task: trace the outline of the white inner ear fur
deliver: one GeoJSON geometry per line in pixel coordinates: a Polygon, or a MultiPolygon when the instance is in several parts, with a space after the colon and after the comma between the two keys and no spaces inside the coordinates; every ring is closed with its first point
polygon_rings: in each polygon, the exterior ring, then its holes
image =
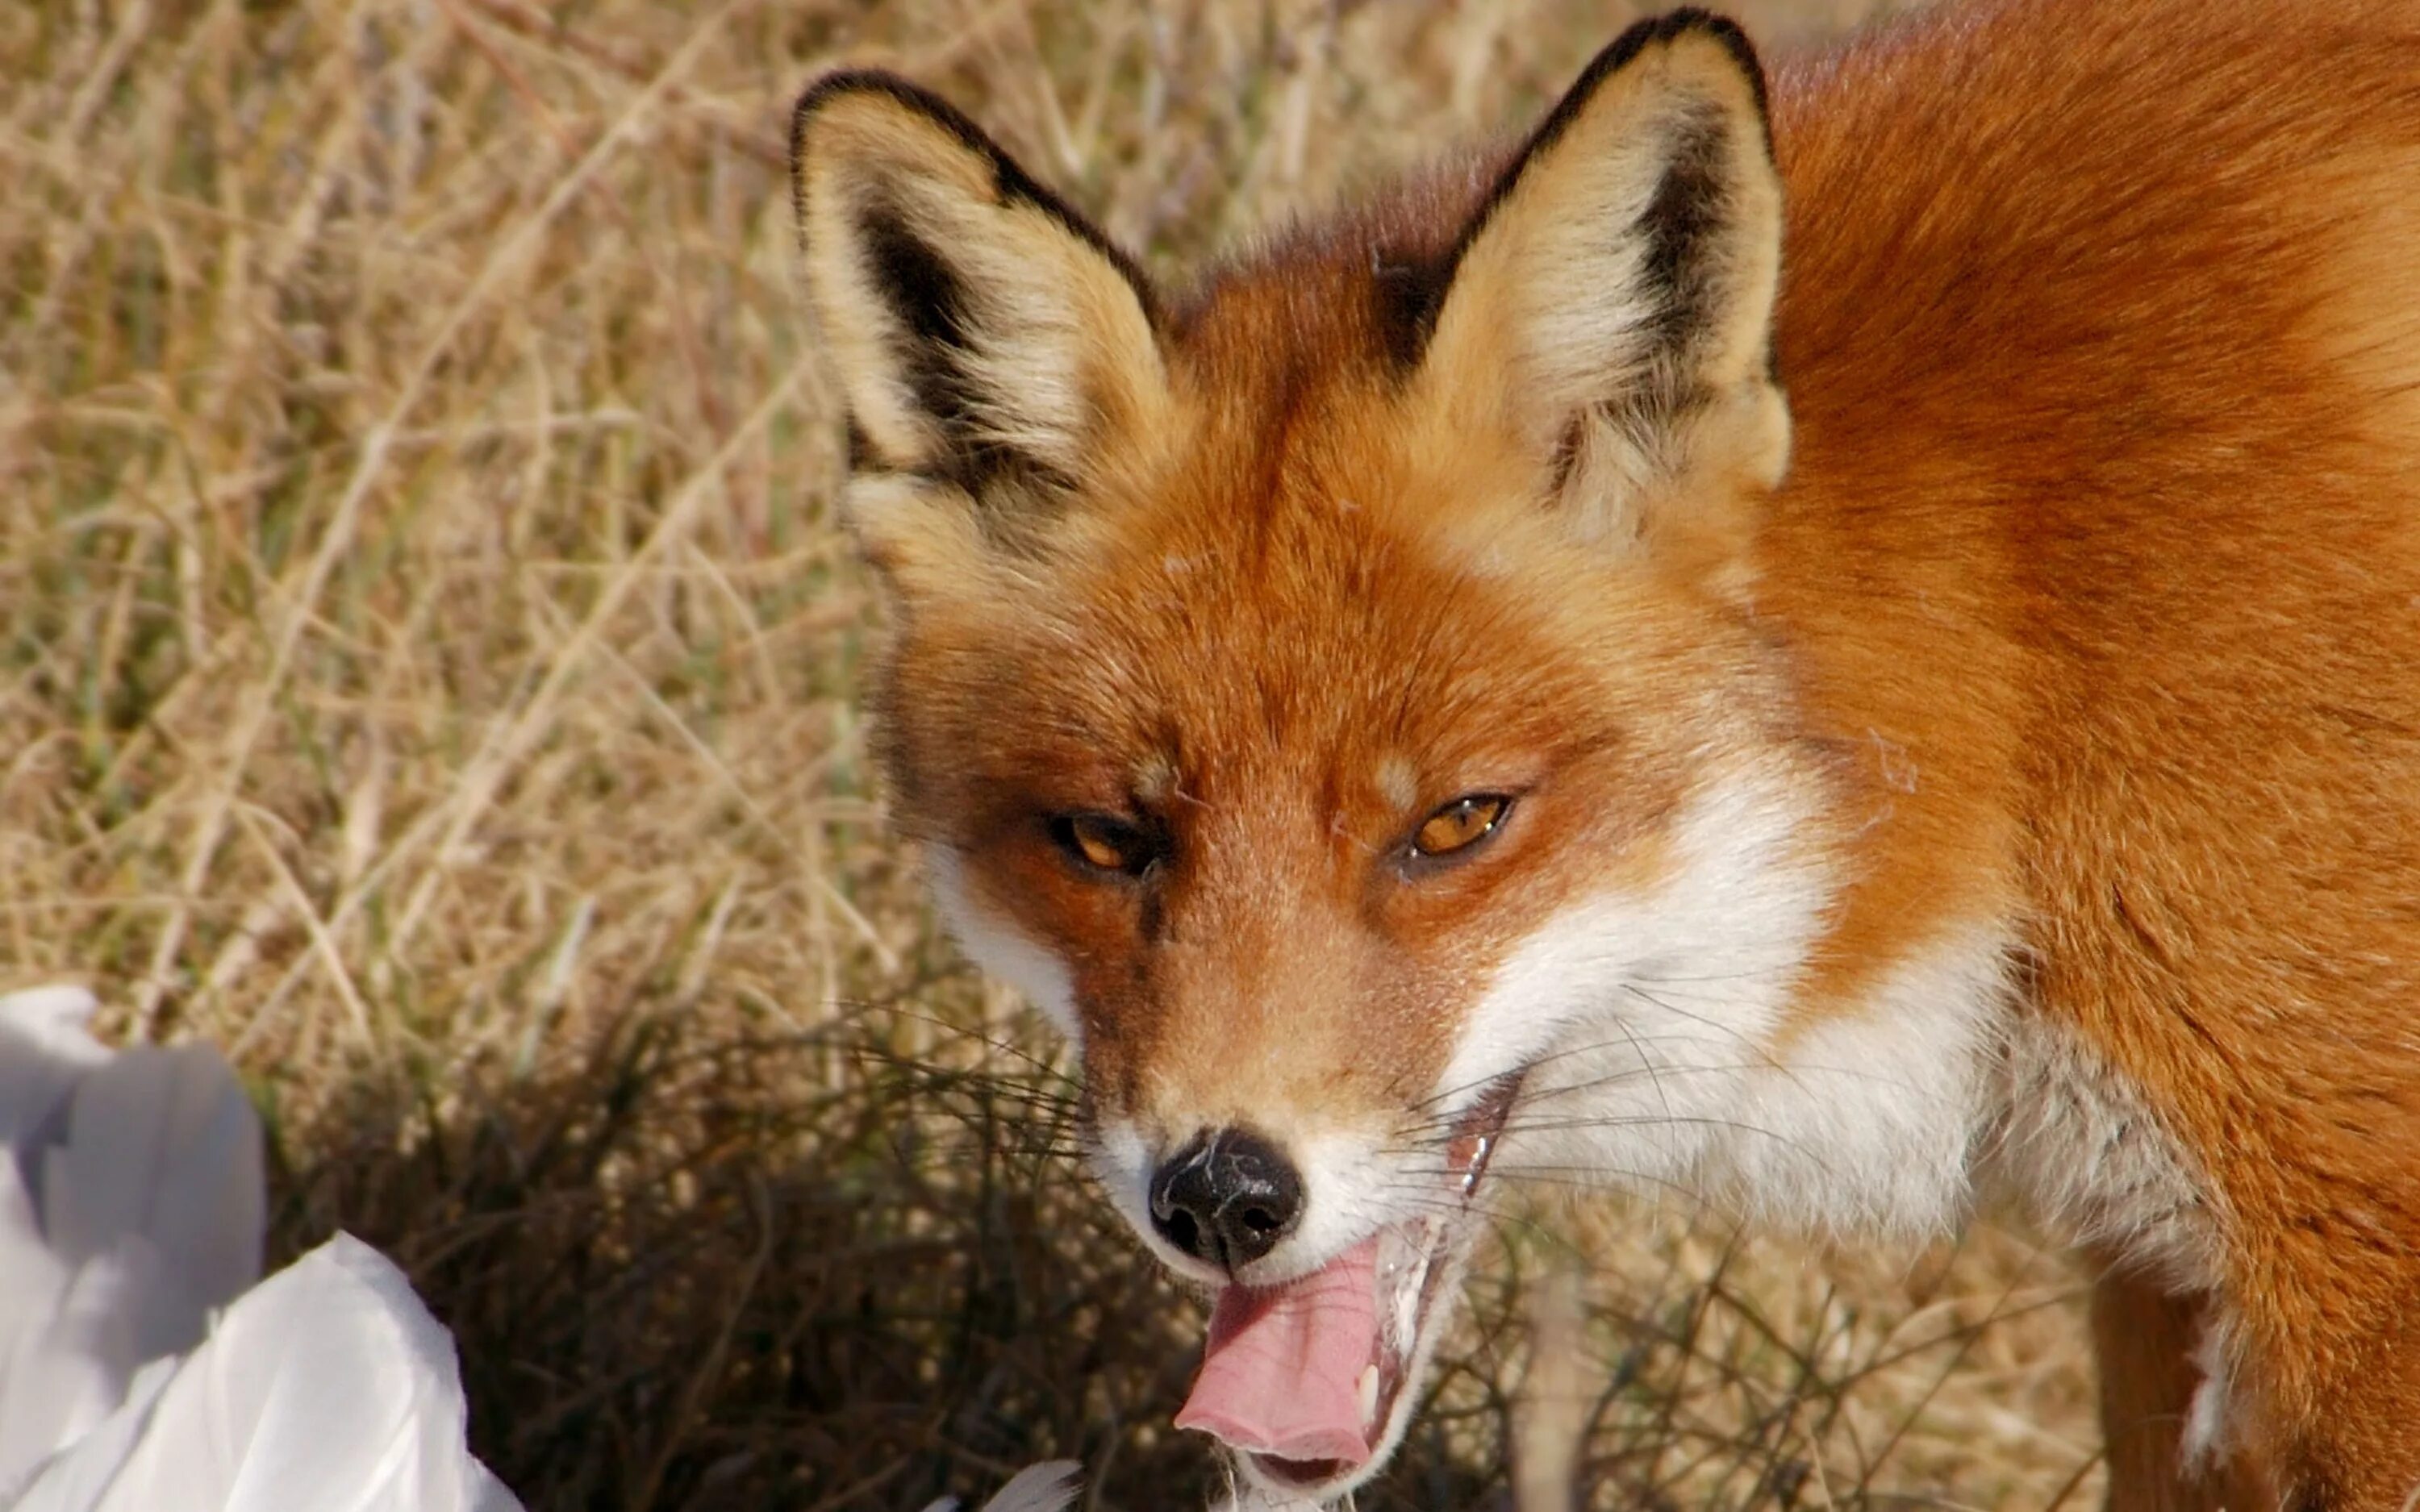
{"type": "Polygon", "coordinates": [[[816,114],[799,167],[808,293],[857,423],[883,460],[913,469],[948,445],[937,418],[923,409],[906,365],[915,340],[876,273],[872,228],[884,219],[930,251],[958,285],[966,349],[955,360],[967,389],[969,440],[1008,446],[1071,477],[1080,475],[1088,446],[1105,427],[1148,429],[1162,419],[1168,398],[1165,374],[1146,314],[1133,286],[1105,255],[1038,204],[1001,193],[990,160],[896,100],[874,93],[830,100],[816,114]]]}
{"type": "Polygon", "coordinates": [[[1771,316],[1779,276],[1782,199],[1750,81],[1719,42],[1688,34],[1655,47],[1601,84],[1559,137],[1537,150],[1466,250],[1441,307],[1422,369],[1423,398],[1455,428],[1506,427],[1544,463],[1569,440],[1564,490],[1591,537],[1635,537],[1665,491],[1718,477],[1771,488],[1786,470],[1790,430],[1787,408],[1768,374],[1771,316]],[[1720,230],[1704,238],[1688,278],[1701,308],[1690,327],[1675,334],[1650,261],[1653,239],[1642,227],[1677,159],[1699,153],[1715,181],[1720,230]]]}

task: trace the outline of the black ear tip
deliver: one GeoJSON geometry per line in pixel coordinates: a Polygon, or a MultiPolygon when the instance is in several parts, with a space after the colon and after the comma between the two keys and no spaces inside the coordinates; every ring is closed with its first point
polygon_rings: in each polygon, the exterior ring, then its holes
{"type": "Polygon", "coordinates": [[[1698,32],[1723,46],[1751,85],[1755,107],[1760,118],[1770,121],[1767,79],[1759,54],[1743,27],[1732,18],[1692,7],[1672,13],[1675,19],[1685,19],[1685,24],[1675,30],[1676,37],[1682,30],[1698,32]]]}
{"type": "Polygon", "coordinates": [[[1685,7],[1635,23],[1593,58],[1566,98],[1582,98],[1599,83],[1637,58],[1651,46],[1668,43],[1688,35],[1701,36],[1724,48],[1750,84],[1755,109],[1761,120],[1769,120],[1767,85],[1761,61],[1744,29],[1731,18],[1697,7],[1685,7]]]}
{"type": "Polygon", "coordinates": [[[1134,259],[1063,198],[1033,178],[970,116],[938,94],[888,70],[876,69],[842,69],[821,76],[803,91],[792,111],[789,144],[794,193],[802,205],[805,187],[802,168],[810,128],[815,116],[838,100],[869,94],[880,95],[941,130],[970,152],[988,162],[999,194],[1035,205],[1109,260],[1134,288],[1149,317],[1156,325],[1156,305],[1149,281],[1134,259]]]}
{"type": "Polygon", "coordinates": [[[793,165],[799,162],[809,126],[815,116],[838,100],[870,94],[882,96],[941,128],[964,146],[986,157],[998,157],[999,149],[973,121],[941,96],[885,69],[844,68],[820,76],[802,92],[792,110],[789,144],[793,165]]]}
{"type": "Polygon", "coordinates": [[[844,67],[832,69],[816,78],[803,92],[797,102],[796,115],[806,116],[833,98],[851,93],[878,92],[895,95],[922,93],[921,87],[901,76],[882,69],[844,67]]]}

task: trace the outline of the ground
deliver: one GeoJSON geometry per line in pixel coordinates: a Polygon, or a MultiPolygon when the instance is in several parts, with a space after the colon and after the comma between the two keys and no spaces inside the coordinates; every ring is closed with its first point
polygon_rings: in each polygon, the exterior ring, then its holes
{"type": "MultiPolygon", "coordinates": [[[[788,100],[834,62],[884,63],[948,92],[1164,272],[1453,139],[1518,128],[1632,12],[1617,0],[1449,6],[1271,0],[41,0],[0,14],[0,988],[70,977],[99,989],[118,1039],[208,1037],[231,1052],[272,1125],[278,1257],[346,1227],[397,1257],[461,1342],[478,1449],[535,1507],[914,1507],[1053,1455],[1085,1459],[1100,1509],[1200,1505],[1212,1462],[1165,1423],[1192,1368],[1202,1318],[1114,1228],[1070,1160],[1064,1065],[1028,1014],[969,973],[935,932],[869,772],[854,690],[876,611],[831,514],[842,439],[798,309],[780,145],[788,100]]],[[[1505,1223],[1427,1427],[1363,1508],[1503,1505],[1506,1424],[1583,1418],[1593,1504],[1683,1509],[1926,1504],[2030,1512],[2098,1499],[2080,1299],[2071,1273],[1997,1226],[1920,1254],[1819,1254],[1689,1215],[1545,1195],[1505,1223]],[[1524,1393],[1524,1320],[1581,1276],[1585,1347],[1558,1364],[1584,1415],[1524,1393]]],[[[1768,42],[1823,33],[1869,8],[1766,1],[1746,17],[1768,42]]]]}

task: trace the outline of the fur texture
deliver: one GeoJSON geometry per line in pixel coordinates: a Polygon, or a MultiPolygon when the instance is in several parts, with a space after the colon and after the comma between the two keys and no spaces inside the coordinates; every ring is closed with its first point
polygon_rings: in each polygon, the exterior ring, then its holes
{"type": "Polygon", "coordinates": [[[1310,1212],[1241,1282],[1301,1275],[1370,1231],[1435,1209],[1488,1090],[1523,1077],[1496,1169],[1571,1165],[1835,1230],[1952,1224],[1979,1181],[2005,1180],[2106,1263],[2099,1319],[2116,1505],[2213,1506],[2228,1486],[2298,1507],[2398,1509],[2420,1476],[2420,24],[2413,0],[2040,0],[1949,7],[1764,76],[1734,29],[1694,12],[1635,28],[1515,150],[1278,239],[1171,300],[949,107],[886,76],[840,75],[801,100],[795,140],[809,293],[857,426],[856,529],[892,590],[898,633],[876,693],[901,820],[930,843],[960,937],[1078,1033],[1105,1173],[1139,1227],[1148,1171],[1199,1130],[1249,1124],[1303,1165],[1310,1212]],[[1473,794],[1511,800],[1481,843],[1439,858],[1414,844],[1424,818],[1473,794]],[[1124,837],[1109,867],[1068,842],[1077,818],[1124,837]]]}

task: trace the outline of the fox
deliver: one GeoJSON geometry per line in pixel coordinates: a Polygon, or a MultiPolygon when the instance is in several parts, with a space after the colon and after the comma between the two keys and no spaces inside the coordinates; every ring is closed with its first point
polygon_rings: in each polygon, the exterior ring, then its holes
{"type": "Polygon", "coordinates": [[[1685,8],[1623,31],[1524,137],[1446,159],[1361,200],[1273,231],[1170,288],[956,108],[892,73],[833,72],[797,101],[790,141],[805,307],[846,409],[845,518],[890,609],[868,699],[897,829],[920,846],[939,914],[969,957],[1028,997],[1073,1045],[1091,1170],[1145,1247],[1210,1301],[1202,1365],[1176,1423],[1215,1436],[1252,1488],[1333,1501],[1377,1474],[1404,1436],[1487,1214],[1527,1176],[1691,1198],[1834,1240],[1947,1234],[1986,1203],[2012,1202],[2086,1263],[2112,1508],[2407,1509],[2420,1485],[2420,4],[2412,0],[1955,0],[1768,66],[1734,23],[1685,8]]]}

